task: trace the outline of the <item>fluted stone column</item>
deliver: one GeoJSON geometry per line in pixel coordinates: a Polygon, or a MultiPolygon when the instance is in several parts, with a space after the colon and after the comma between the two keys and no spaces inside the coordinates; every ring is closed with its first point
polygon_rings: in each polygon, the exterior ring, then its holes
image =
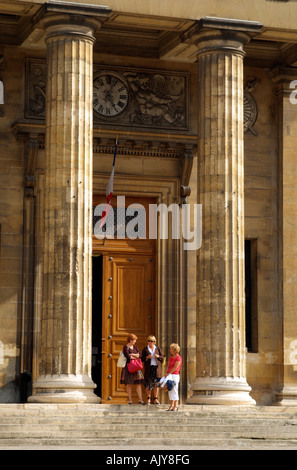
{"type": "Polygon", "coordinates": [[[204,20],[193,38],[197,46],[198,72],[199,81],[198,86],[199,99],[198,112],[198,201],[202,206],[203,215],[202,226],[202,246],[198,252],[197,269],[197,376],[192,388],[193,394],[187,403],[200,404],[253,404],[246,378],[245,359],[245,301],[244,266],[244,172],[243,149],[243,47],[249,40],[248,31],[254,27],[250,24],[238,26],[229,21],[217,20],[204,20]]]}
{"type": "Polygon", "coordinates": [[[43,305],[40,323],[39,377],[33,385],[33,394],[30,398],[29,402],[50,402],[54,403],[81,402],[95,403],[100,400],[94,393],[95,385],[91,378],[91,276],[92,232],[91,224],[93,167],[92,162],[92,97],[93,53],[94,31],[100,24],[100,17],[93,18],[78,11],[68,13],[67,8],[63,11],[48,12],[42,22],[46,29],[47,63],[46,127],[44,207],[43,282],[43,305]]]}

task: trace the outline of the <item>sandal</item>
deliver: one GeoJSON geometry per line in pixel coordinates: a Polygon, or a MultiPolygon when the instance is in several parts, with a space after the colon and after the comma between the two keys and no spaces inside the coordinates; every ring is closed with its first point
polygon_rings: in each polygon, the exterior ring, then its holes
{"type": "Polygon", "coordinates": [[[131,405],[133,404],[132,400],[131,403],[129,400],[128,404],[131,405]]]}
{"type": "Polygon", "coordinates": [[[171,407],[167,410],[165,411],[173,411],[173,407],[171,407]]]}
{"type": "Polygon", "coordinates": [[[145,405],[145,402],[141,400],[138,400],[138,404],[145,405]]]}
{"type": "Polygon", "coordinates": [[[160,402],[159,402],[157,397],[154,397],[154,404],[159,405],[160,405],[160,402]]]}
{"type": "Polygon", "coordinates": [[[151,403],[151,397],[147,397],[147,405],[150,405],[151,403]]]}
{"type": "Polygon", "coordinates": [[[176,411],[177,412],[178,411],[178,407],[174,407],[172,411],[176,411]]]}

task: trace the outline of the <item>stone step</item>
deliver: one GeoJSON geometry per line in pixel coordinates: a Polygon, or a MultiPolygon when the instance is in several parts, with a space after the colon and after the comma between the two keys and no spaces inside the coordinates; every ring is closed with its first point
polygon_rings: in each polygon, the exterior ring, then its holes
{"type": "MultiPolygon", "coordinates": [[[[152,404],[150,406],[133,403],[133,405],[123,404],[69,404],[54,404],[46,403],[42,404],[30,403],[21,404],[9,403],[0,403],[0,411],[1,413],[6,411],[13,412],[29,411],[33,413],[48,412],[50,413],[61,410],[71,412],[91,412],[96,411],[101,412],[128,411],[132,409],[149,410],[167,409],[169,404],[156,405],[152,404]]],[[[282,415],[290,413],[297,414],[297,407],[265,406],[246,406],[240,405],[236,406],[206,405],[194,405],[180,404],[179,408],[186,412],[187,411],[192,413],[197,412],[203,413],[208,412],[212,414],[226,414],[245,415],[249,414],[260,415],[268,414],[275,415],[282,415]]]]}
{"type": "MultiPolygon", "coordinates": [[[[252,419],[244,418],[240,419],[232,418],[224,418],[216,419],[209,417],[196,419],[192,417],[184,417],[180,414],[174,416],[170,413],[170,417],[150,417],[150,425],[170,425],[174,424],[192,426],[236,426],[240,422],[240,426],[255,426],[259,427],[274,426],[282,426],[289,425],[297,428],[297,419],[292,419],[280,420],[273,418],[261,420],[262,419],[252,419]]],[[[80,425],[82,424],[90,426],[104,426],[109,423],[113,426],[123,427],[127,426],[127,418],[123,417],[93,417],[85,416],[81,417],[75,416],[73,418],[60,416],[50,417],[34,417],[0,417],[0,423],[1,427],[8,426],[36,426],[49,425],[53,426],[62,424],[65,426],[80,425]]],[[[133,419],[133,426],[143,426],[144,422],[144,418],[136,416],[133,419]]]]}
{"type": "MultiPolygon", "coordinates": [[[[103,424],[93,423],[76,423],[65,424],[63,423],[47,424],[9,424],[1,425],[0,434],[0,438],[8,434],[17,433],[31,434],[39,432],[41,434],[47,432],[53,433],[58,432],[62,433],[69,432],[83,432],[90,433],[95,432],[100,433],[101,431],[105,433],[122,435],[127,430],[127,424],[107,423],[103,424]]],[[[269,435],[276,432],[280,434],[291,434],[297,437],[297,431],[296,427],[289,424],[281,424],[269,427],[265,426],[256,426],[253,424],[244,424],[240,423],[234,424],[211,424],[207,425],[198,423],[194,424],[181,424],[177,422],[176,425],[179,433],[186,432],[190,433],[209,432],[226,432],[253,433],[259,435],[269,435]]],[[[158,428],[161,432],[171,432],[173,427],[171,423],[159,423],[158,428]]],[[[144,424],[133,425],[133,433],[136,435],[143,430],[144,424]]]]}
{"type": "Polygon", "coordinates": [[[9,419],[20,418],[37,419],[42,417],[47,418],[53,418],[61,416],[72,419],[75,418],[92,418],[103,419],[108,418],[113,419],[129,419],[132,415],[137,419],[141,420],[149,417],[153,419],[167,419],[169,415],[173,418],[178,416],[178,419],[214,419],[219,421],[229,419],[237,419],[260,420],[271,420],[288,419],[297,420],[297,410],[284,413],[258,413],[244,412],[240,413],[231,411],[227,412],[203,411],[197,412],[180,407],[177,413],[167,413],[168,407],[149,407],[145,406],[139,407],[134,407],[105,410],[100,408],[94,409],[83,409],[59,408],[49,409],[41,407],[40,409],[30,409],[30,408],[14,410],[13,408],[7,409],[0,406],[0,419],[11,418],[9,419]]]}
{"type": "Polygon", "coordinates": [[[126,446],[141,445],[143,432],[149,420],[150,429],[158,429],[158,437],[151,436],[143,438],[144,445],[151,447],[176,443],[193,447],[215,445],[220,448],[226,445],[243,446],[243,443],[256,442],[270,446],[276,441],[280,447],[287,446],[291,448],[297,447],[297,408],[259,407],[244,408],[240,407],[223,407],[181,406],[177,413],[164,412],[169,405],[154,406],[102,405],[1,405],[0,407],[0,447],[39,446],[98,446],[126,446]],[[129,438],[126,437],[127,423],[133,419],[133,425],[129,433],[129,438]]]}
{"type": "MultiPolygon", "coordinates": [[[[296,421],[287,420],[268,422],[266,420],[258,422],[246,420],[223,420],[219,422],[211,419],[206,420],[189,420],[174,418],[170,418],[163,420],[154,420],[150,419],[150,425],[152,428],[156,426],[179,426],[180,428],[189,427],[194,429],[202,427],[215,428],[223,427],[227,427],[231,428],[240,426],[242,428],[247,426],[250,428],[260,429],[265,428],[289,428],[292,430],[297,432],[297,425],[296,421]]],[[[102,419],[98,420],[73,418],[73,420],[67,420],[62,418],[34,420],[26,419],[18,419],[17,421],[11,420],[5,420],[0,419],[0,430],[10,427],[26,429],[35,427],[50,426],[54,429],[60,426],[65,428],[73,426],[80,427],[99,428],[103,427],[107,429],[111,426],[120,429],[127,427],[127,421],[119,420],[102,419]]],[[[147,420],[138,420],[133,418],[133,426],[136,428],[140,428],[147,425],[147,420]]]]}
{"type": "MultiPolygon", "coordinates": [[[[188,436],[192,438],[203,436],[210,438],[223,437],[231,437],[268,438],[290,438],[297,439],[297,430],[290,427],[282,426],[267,427],[243,426],[238,425],[232,426],[176,426],[174,432],[171,425],[162,425],[158,427],[158,435],[162,437],[169,437],[176,438],[184,433],[188,436]]],[[[1,427],[0,436],[0,440],[4,438],[25,437],[41,438],[46,436],[47,438],[68,437],[78,438],[87,437],[102,437],[119,438],[125,434],[127,426],[120,427],[113,425],[107,425],[99,427],[95,425],[79,425],[75,427],[70,425],[68,427],[62,424],[57,426],[45,425],[28,426],[24,427],[20,425],[1,427]]],[[[133,431],[128,432],[132,437],[137,438],[143,430],[143,426],[133,427],[133,431]]]]}
{"type": "MultiPolygon", "coordinates": [[[[188,429],[183,429],[176,431],[172,431],[171,428],[158,430],[158,439],[170,439],[177,442],[182,438],[187,437],[188,442],[193,442],[197,439],[207,439],[210,441],[220,439],[264,439],[293,440],[297,441],[297,437],[296,433],[287,432],[276,429],[268,431],[259,431],[254,429],[250,430],[246,429],[233,430],[198,430],[192,431],[188,429]]],[[[39,439],[58,440],[66,439],[66,440],[79,443],[83,439],[89,439],[98,442],[102,439],[108,439],[113,442],[114,439],[122,440],[123,432],[103,430],[102,431],[94,430],[84,430],[80,429],[74,430],[46,430],[9,431],[1,433],[0,444],[5,440],[23,439],[23,443],[28,439],[39,439]]],[[[138,441],[140,430],[137,432],[131,432],[129,438],[138,441]]],[[[146,442],[156,441],[151,435],[147,435],[146,442]]]]}
{"type": "Polygon", "coordinates": [[[42,438],[39,437],[35,439],[30,437],[18,439],[4,439],[0,441],[0,450],[11,449],[45,449],[49,448],[56,449],[94,449],[115,450],[113,451],[132,449],[138,450],[140,449],[144,450],[153,449],[155,450],[162,449],[172,450],[174,445],[174,450],[183,449],[221,449],[235,449],[242,450],[246,449],[253,450],[269,449],[273,450],[288,449],[297,450],[297,439],[281,439],[277,438],[273,439],[239,438],[226,438],[226,435],[221,439],[218,438],[210,440],[209,437],[196,438],[191,440],[186,436],[179,436],[178,439],[164,438],[152,439],[136,438],[112,438],[98,438],[100,439],[88,438],[73,439],[65,438],[55,438],[49,439],[48,437],[42,438]]]}
{"type": "MultiPolygon", "coordinates": [[[[91,407],[74,408],[66,406],[49,407],[42,405],[38,408],[34,407],[19,407],[15,408],[10,406],[0,405],[0,419],[6,417],[12,418],[17,417],[33,418],[34,417],[53,417],[57,416],[72,417],[101,417],[118,418],[119,416],[124,419],[130,418],[132,413],[134,417],[141,419],[147,418],[148,414],[152,416],[156,415],[157,419],[162,419],[163,415],[167,420],[168,414],[164,413],[168,407],[144,406],[120,406],[112,407],[108,409],[99,407],[95,408],[91,407]]],[[[280,412],[275,411],[271,412],[262,411],[256,412],[250,410],[244,411],[238,411],[231,409],[229,411],[223,410],[197,410],[189,408],[181,407],[178,413],[170,413],[170,416],[181,416],[191,419],[206,418],[219,420],[220,419],[252,419],[256,420],[273,419],[285,419],[283,418],[297,419],[297,408],[280,412]]]]}
{"type": "Polygon", "coordinates": [[[144,419],[162,420],[173,419],[190,421],[198,420],[202,421],[215,420],[217,423],[244,420],[257,423],[266,422],[271,424],[278,421],[290,420],[293,424],[297,422],[297,409],[288,411],[284,411],[280,413],[274,412],[269,413],[265,412],[260,412],[256,413],[249,410],[245,412],[224,411],[218,412],[206,410],[197,412],[188,409],[180,408],[177,413],[170,413],[166,412],[167,408],[157,407],[153,409],[150,407],[130,407],[127,409],[124,407],[116,409],[84,408],[59,407],[49,408],[42,406],[39,408],[24,408],[2,407],[0,404],[0,420],[3,422],[17,420],[30,420],[30,422],[35,422],[41,419],[47,419],[51,420],[60,418],[73,420],[88,419],[104,420],[108,419],[120,422],[125,422],[133,416],[133,420],[143,422],[144,419]]]}

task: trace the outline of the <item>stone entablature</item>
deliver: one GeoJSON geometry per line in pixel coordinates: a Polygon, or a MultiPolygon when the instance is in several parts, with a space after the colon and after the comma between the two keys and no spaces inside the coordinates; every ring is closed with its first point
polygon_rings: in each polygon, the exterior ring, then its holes
{"type": "MultiPolygon", "coordinates": [[[[176,71],[154,70],[139,68],[107,66],[101,66],[94,64],[93,93],[93,113],[94,127],[112,128],[113,127],[137,130],[157,129],[162,132],[172,131],[185,134],[191,133],[190,128],[190,76],[188,72],[176,71]],[[124,95],[109,91],[114,80],[116,88],[125,90],[124,95]]],[[[25,119],[45,120],[46,73],[46,60],[29,58],[26,62],[26,80],[25,119]]],[[[249,80],[246,84],[244,90],[244,132],[250,131],[255,135],[257,134],[254,128],[257,117],[257,104],[252,94],[254,84],[249,80]]]]}

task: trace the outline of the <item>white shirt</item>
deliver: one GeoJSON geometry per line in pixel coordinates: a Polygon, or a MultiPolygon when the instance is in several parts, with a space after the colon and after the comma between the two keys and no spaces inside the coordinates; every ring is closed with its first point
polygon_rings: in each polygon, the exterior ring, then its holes
{"type": "Polygon", "coordinates": [[[150,352],[152,357],[151,358],[151,363],[149,364],[156,366],[158,365],[157,360],[155,357],[155,354],[156,346],[154,345],[152,350],[149,346],[147,346],[149,351],[150,352]]]}

